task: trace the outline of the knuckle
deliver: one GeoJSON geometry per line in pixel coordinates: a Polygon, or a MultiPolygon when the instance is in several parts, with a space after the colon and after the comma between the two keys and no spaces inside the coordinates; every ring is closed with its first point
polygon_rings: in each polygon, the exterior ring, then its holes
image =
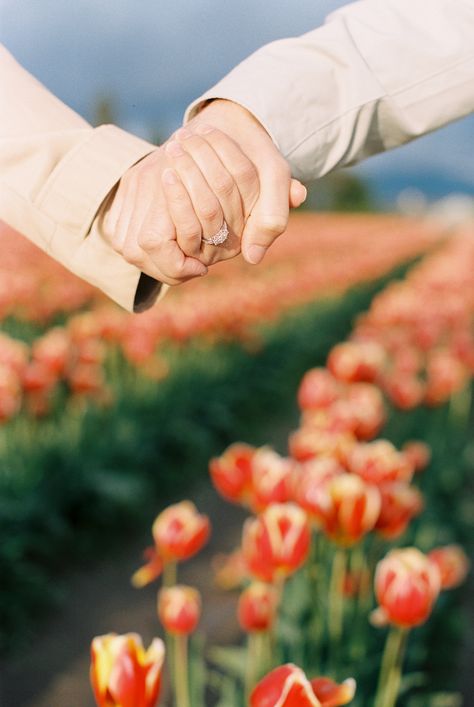
{"type": "Polygon", "coordinates": [[[276,237],[282,234],[285,230],[287,226],[287,219],[279,215],[275,215],[270,218],[263,219],[259,222],[258,227],[261,232],[266,235],[270,237],[276,237]]]}
{"type": "Polygon", "coordinates": [[[140,266],[143,264],[143,258],[141,250],[137,248],[135,244],[130,245],[126,243],[122,248],[122,254],[125,260],[133,265],[140,266]]]}
{"type": "Polygon", "coordinates": [[[238,166],[235,173],[236,180],[240,183],[250,184],[258,180],[258,174],[256,169],[254,165],[249,161],[238,166]]]}
{"type": "Polygon", "coordinates": [[[180,236],[187,240],[192,240],[196,239],[201,238],[201,228],[197,224],[191,223],[189,224],[184,224],[180,227],[179,232],[180,236]]]}
{"type": "Polygon", "coordinates": [[[198,209],[198,213],[200,217],[204,220],[209,221],[215,220],[219,216],[221,211],[219,203],[216,201],[209,201],[201,204],[198,209]]]}
{"type": "Polygon", "coordinates": [[[228,197],[233,192],[234,186],[234,181],[232,177],[228,174],[221,174],[214,180],[213,184],[213,188],[216,194],[222,197],[228,197]]]}

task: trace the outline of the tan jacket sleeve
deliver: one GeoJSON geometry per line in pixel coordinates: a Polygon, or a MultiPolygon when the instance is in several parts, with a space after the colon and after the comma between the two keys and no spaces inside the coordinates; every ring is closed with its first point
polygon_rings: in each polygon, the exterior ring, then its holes
{"type": "Polygon", "coordinates": [[[379,152],[395,147],[474,111],[474,0],[363,0],[344,7],[332,14],[323,26],[300,37],[273,42],[257,51],[187,109],[185,120],[189,120],[208,100],[215,98],[229,99],[244,106],[262,123],[292,167],[293,174],[302,179],[315,179],[340,166],[346,166],[379,152]]]}
{"type": "Polygon", "coordinates": [[[154,146],[114,126],[106,125],[95,129],[50,93],[15,61],[5,48],[0,45],[0,219],[22,233],[73,272],[99,288],[126,309],[139,311],[156,299],[160,286],[149,278],[141,278],[140,270],[125,261],[107,242],[101,229],[101,207],[126,170],[153,150],[154,146]]]}

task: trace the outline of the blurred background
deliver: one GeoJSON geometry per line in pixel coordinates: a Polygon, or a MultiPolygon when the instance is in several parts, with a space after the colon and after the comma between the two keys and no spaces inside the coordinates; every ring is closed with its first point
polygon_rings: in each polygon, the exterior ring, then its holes
{"type": "MultiPolygon", "coordinates": [[[[185,107],[259,46],[276,39],[302,34],[321,24],[330,12],[347,3],[342,0],[298,0],[294,2],[279,0],[234,0],[230,4],[208,0],[141,0],[137,3],[127,0],[78,0],[72,4],[58,0],[1,0],[1,39],[22,64],[64,101],[92,123],[110,120],[143,137],[159,143],[180,125],[185,107]]],[[[421,208],[424,199],[435,201],[451,193],[473,195],[474,187],[471,152],[465,147],[474,140],[474,117],[470,117],[393,153],[380,155],[348,173],[366,184],[366,193],[351,195],[362,204],[369,198],[380,207],[394,207],[402,191],[402,208],[421,208]]],[[[316,204],[325,209],[338,199],[324,183],[319,185],[316,204]]],[[[344,192],[342,201],[346,203],[348,195],[344,192]]],[[[332,192],[333,176],[329,181],[332,192]]]]}
{"type": "MultiPolygon", "coordinates": [[[[308,368],[325,365],[330,348],[350,336],[355,319],[383,292],[426,257],[424,292],[394,286],[428,349],[414,352],[417,379],[407,389],[393,380],[385,391],[389,423],[383,433],[398,446],[415,436],[432,446],[433,462],[428,473],[415,481],[426,496],[426,511],[401,542],[415,542],[426,552],[438,543],[458,542],[473,554],[473,452],[471,399],[474,352],[472,273],[474,266],[472,229],[474,181],[472,154],[474,120],[472,116],[409,145],[318,181],[311,189],[305,210],[319,213],[294,213],[288,232],[269,253],[262,267],[252,268],[237,259],[214,268],[209,277],[173,290],[159,306],[139,317],[124,313],[88,284],[72,276],[16,232],[0,224],[0,707],[93,707],[88,681],[89,643],[95,633],[139,631],[147,641],[160,630],[155,619],[156,585],[137,593],[128,581],[150,539],[150,523],[166,503],[190,496],[211,518],[215,529],[210,547],[181,576],[201,589],[205,598],[202,631],[219,644],[243,643],[235,617],[236,593],[223,592],[211,581],[210,562],[217,551],[230,552],[239,541],[244,510],[220,502],[208,482],[208,460],[239,439],[257,446],[268,444],[286,455],[288,433],[300,424],[295,391],[308,368]],[[415,402],[411,411],[401,412],[406,395],[423,389],[431,354],[446,353],[446,324],[460,318],[458,348],[447,369],[462,370],[458,391],[433,410],[415,402]],[[435,321],[430,286],[440,294],[440,321],[435,321]]],[[[310,31],[345,2],[322,0],[234,0],[228,3],[205,0],[0,0],[0,39],[18,60],[56,95],[92,123],[112,122],[158,144],[180,125],[187,105],[265,42],[310,31]]],[[[466,629],[474,607],[463,589],[443,598],[441,608],[410,653],[411,681],[404,707],[459,707],[462,693],[472,695],[473,632],[466,629]],[[434,701],[423,691],[428,683],[434,701]]],[[[381,638],[374,642],[375,660],[362,668],[359,707],[366,707],[381,652],[381,638]]]]}

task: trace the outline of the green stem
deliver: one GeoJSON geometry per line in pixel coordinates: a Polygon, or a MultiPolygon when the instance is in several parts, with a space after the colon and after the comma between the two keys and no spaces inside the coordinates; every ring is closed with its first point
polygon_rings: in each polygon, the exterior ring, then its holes
{"type": "Polygon", "coordinates": [[[164,564],[163,573],[163,587],[170,587],[176,585],[177,581],[177,562],[168,562],[164,564]]]}
{"type": "Polygon", "coordinates": [[[347,560],[346,550],[343,548],[337,548],[334,555],[332,567],[332,571],[329,590],[330,594],[329,599],[329,631],[331,640],[338,644],[342,636],[343,628],[344,589],[344,583],[347,560]]]}
{"type": "Polygon", "coordinates": [[[395,707],[400,687],[402,672],[402,667],[408,630],[393,626],[388,635],[381,666],[379,681],[374,707],[395,707]]]}
{"type": "Polygon", "coordinates": [[[189,688],[188,663],[188,639],[187,635],[174,635],[174,690],[176,707],[190,707],[189,688]]]}

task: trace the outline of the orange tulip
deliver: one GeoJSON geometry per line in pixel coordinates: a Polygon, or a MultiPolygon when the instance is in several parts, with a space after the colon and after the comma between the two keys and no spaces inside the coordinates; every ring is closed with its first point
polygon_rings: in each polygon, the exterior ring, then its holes
{"type": "Polygon", "coordinates": [[[390,441],[380,439],[369,443],[359,444],[353,448],[348,460],[348,469],[366,481],[377,485],[390,481],[402,481],[407,482],[411,481],[415,468],[406,455],[398,451],[390,441]]]}
{"type": "Polygon", "coordinates": [[[320,522],[322,530],[336,543],[345,547],[353,545],[374,528],[380,513],[381,505],[380,491],[374,486],[368,484],[356,475],[344,473],[330,478],[322,485],[320,501],[320,522]]]}
{"type": "Polygon", "coordinates": [[[158,596],[158,616],[163,626],[168,633],[175,635],[187,635],[194,632],[199,622],[201,611],[201,601],[199,592],[194,588],[182,585],[176,585],[174,586],[161,589],[158,596]]]}
{"type": "Polygon", "coordinates": [[[249,496],[252,484],[252,461],[256,450],[251,446],[241,443],[237,443],[230,446],[220,457],[212,459],[210,463],[210,473],[214,486],[221,495],[228,500],[237,503],[243,503],[247,501],[249,496]]]}
{"type": "Polygon", "coordinates": [[[165,650],[161,639],[154,639],[149,648],[145,652],[140,636],[133,634],[120,635],[110,634],[94,638],[91,647],[91,665],[90,678],[98,707],[155,707],[160,692],[161,676],[165,650]]]}
{"type": "Polygon", "coordinates": [[[348,704],[354,697],[356,685],[354,679],[348,679],[339,685],[327,678],[315,678],[310,682],[302,670],[293,664],[287,664],[274,669],[263,678],[255,688],[250,697],[250,707],[337,707],[348,704]]]}
{"type": "Polygon", "coordinates": [[[435,602],[439,594],[441,584],[438,570],[428,557],[415,548],[394,549],[382,560],[377,565],[375,577],[375,593],[380,606],[373,614],[373,621],[378,625],[390,623],[402,628],[411,628],[425,622],[431,613],[435,602]]]}
{"type": "Polygon", "coordinates": [[[460,546],[455,544],[437,548],[428,553],[428,558],[437,568],[439,572],[442,590],[451,589],[460,585],[465,579],[469,571],[470,563],[468,557],[460,546]]]}
{"type": "Polygon", "coordinates": [[[284,578],[296,571],[307,559],[310,543],[310,528],[305,512],[299,507],[291,502],[284,504],[272,504],[257,518],[249,519],[244,523],[242,545],[243,556],[249,571],[255,577],[264,581],[272,581],[278,578],[284,578]]]}
{"type": "Polygon", "coordinates": [[[259,582],[253,582],[240,595],[238,607],[238,615],[239,623],[242,629],[247,632],[262,631],[268,630],[273,624],[275,619],[278,601],[278,595],[275,589],[270,585],[259,582]]]}
{"type": "Polygon", "coordinates": [[[424,506],[423,497],[420,491],[406,483],[402,482],[388,482],[379,486],[382,504],[380,513],[376,523],[375,528],[384,538],[391,539],[397,538],[404,533],[408,525],[411,520],[422,512],[424,506]]]}
{"type": "Polygon", "coordinates": [[[210,532],[210,524],[207,516],[199,514],[194,504],[188,500],[167,507],[155,520],[152,527],[152,532],[158,554],[163,558],[164,562],[185,560],[196,554],[208,540],[210,532]]]}

